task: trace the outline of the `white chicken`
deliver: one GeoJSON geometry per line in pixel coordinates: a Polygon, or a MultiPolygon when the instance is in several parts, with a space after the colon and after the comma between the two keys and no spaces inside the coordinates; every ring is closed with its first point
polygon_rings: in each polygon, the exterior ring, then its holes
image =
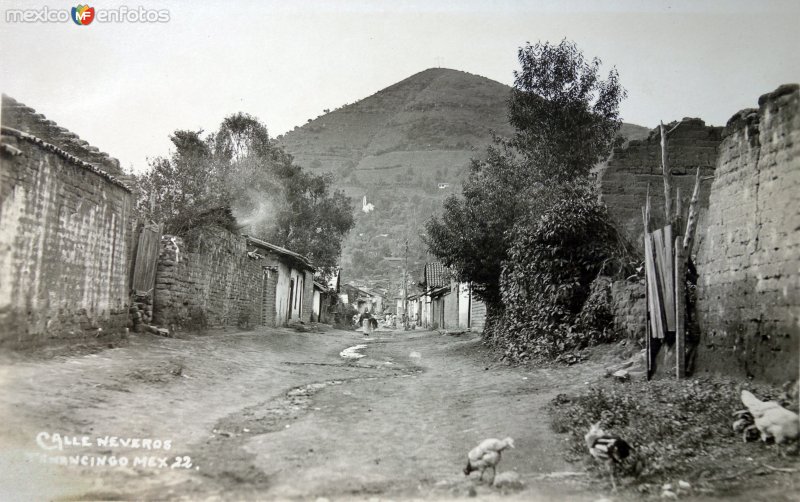
{"type": "Polygon", "coordinates": [[[483,441],[468,453],[468,461],[466,466],[463,471],[466,476],[475,471],[481,471],[480,480],[482,480],[485,472],[488,468],[492,468],[492,479],[490,483],[493,483],[496,473],[496,467],[501,458],[501,452],[507,448],[514,448],[514,442],[512,438],[508,437],[502,440],[491,438],[483,441]]]}
{"type": "Polygon", "coordinates": [[[750,392],[746,390],[742,390],[741,397],[742,402],[748,409],[753,416],[755,425],[761,436],[762,441],[766,441],[770,437],[774,438],[776,443],[782,443],[790,439],[796,439],[800,434],[800,417],[795,413],[780,406],[780,404],[774,401],[762,401],[757,398],[750,392]]]}

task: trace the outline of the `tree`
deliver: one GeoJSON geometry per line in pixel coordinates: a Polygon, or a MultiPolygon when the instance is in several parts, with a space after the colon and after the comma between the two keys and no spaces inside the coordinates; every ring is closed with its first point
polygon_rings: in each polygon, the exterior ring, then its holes
{"type": "Polygon", "coordinates": [[[341,250],[341,241],[354,224],[350,200],[341,191],[332,191],[332,177],[311,174],[294,165],[291,157],[269,137],[266,127],[256,118],[244,113],[237,113],[226,118],[216,132],[202,138],[202,131],[177,131],[170,137],[176,148],[169,158],[157,158],[151,161],[150,170],[139,178],[137,209],[140,215],[164,223],[166,232],[180,235],[202,221],[215,223],[235,232],[244,231],[305,255],[320,268],[329,270],[336,266],[341,250]]]}
{"type": "MultiPolygon", "coordinates": [[[[210,140],[201,138],[202,131],[177,130],[169,137],[175,148],[169,158],[158,157],[150,161],[150,170],[138,178],[136,207],[137,213],[140,217],[156,221],[164,222],[166,233],[182,234],[197,223],[202,216],[218,208],[229,206],[231,199],[231,195],[226,185],[218,183],[221,176],[218,164],[214,161],[213,146],[210,140]]],[[[218,221],[222,226],[232,228],[232,220],[218,221]]]]}
{"type": "Polygon", "coordinates": [[[573,42],[562,40],[557,46],[546,42],[533,45],[529,43],[518,49],[518,59],[522,69],[514,72],[515,80],[509,101],[509,121],[516,130],[513,140],[514,145],[540,174],[548,179],[562,181],[585,176],[593,166],[608,156],[622,123],[619,117],[619,104],[626,96],[626,91],[620,86],[617,70],[612,68],[604,82],[598,78],[602,62],[597,57],[588,62],[573,42]]]}
{"type": "MultiPolygon", "coordinates": [[[[473,160],[461,197],[451,197],[445,203],[441,218],[430,218],[425,227],[425,241],[431,252],[445,264],[458,271],[462,280],[472,281],[480,297],[492,306],[501,306],[500,276],[511,245],[510,232],[522,215],[530,212],[532,204],[539,200],[555,200],[563,184],[586,177],[593,166],[609,154],[621,124],[617,108],[626,93],[619,83],[616,70],[611,69],[605,82],[599,78],[600,60],[586,61],[574,43],[565,40],[556,46],[547,42],[521,47],[517,53],[521,69],[515,72],[515,83],[508,102],[510,121],[517,131],[511,139],[495,138],[482,160],[473,160]]],[[[539,211],[547,209],[536,203],[539,211]]]]}

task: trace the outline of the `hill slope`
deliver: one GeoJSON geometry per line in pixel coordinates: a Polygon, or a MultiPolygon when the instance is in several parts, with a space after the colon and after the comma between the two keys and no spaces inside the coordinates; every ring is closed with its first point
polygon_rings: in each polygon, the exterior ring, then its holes
{"type": "MultiPolygon", "coordinates": [[[[330,172],[335,176],[336,185],[356,200],[356,226],[343,244],[342,266],[345,280],[365,280],[366,285],[397,288],[401,282],[402,260],[384,259],[404,256],[404,240],[409,239],[409,269],[415,272],[426,259],[424,246],[419,238],[424,222],[439,209],[445,197],[458,192],[471,158],[481,156],[494,133],[503,136],[510,136],[514,130],[508,125],[506,102],[511,87],[487,78],[451,69],[434,68],[423,71],[359,101],[329,112],[277,138],[299,165],[314,172],[330,172]],[[369,214],[361,211],[363,195],[375,207],[369,214]]],[[[625,136],[647,135],[648,129],[625,124],[625,136]]]]}

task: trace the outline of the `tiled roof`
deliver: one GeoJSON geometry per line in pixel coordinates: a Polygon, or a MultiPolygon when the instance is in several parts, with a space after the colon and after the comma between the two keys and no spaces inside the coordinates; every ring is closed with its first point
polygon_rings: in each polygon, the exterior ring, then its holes
{"type": "Polygon", "coordinates": [[[430,262],[425,265],[423,281],[428,289],[449,285],[449,273],[448,269],[438,262],[430,262]]]}
{"type": "Polygon", "coordinates": [[[244,235],[248,243],[262,248],[271,250],[279,254],[290,257],[304,265],[313,272],[316,269],[307,257],[300,254],[284,248],[250,236],[244,235]]]}

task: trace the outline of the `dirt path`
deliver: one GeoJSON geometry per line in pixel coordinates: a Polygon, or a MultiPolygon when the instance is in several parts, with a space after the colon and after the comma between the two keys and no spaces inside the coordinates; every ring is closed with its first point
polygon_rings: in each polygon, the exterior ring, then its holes
{"type": "Polygon", "coordinates": [[[114,499],[372,499],[442,499],[467,498],[471,488],[483,499],[595,500],[581,485],[552,479],[551,474],[577,469],[563,462],[560,450],[563,439],[550,431],[544,407],[556,392],[565,392],[601,370],[598,364],[589,363],[569,368],[531,370],[497,365],[487,360],[476,335],[449,336],[428,332],[377,332],[368,339],[355,332],[296,333],[287,329],[176,338],[134,337],[129,345],[92,354],[44,360],[8,361],[0,368],[1,500],[36,500],[58,498],[114,499]],[[499,471],[516,471],[525,483],[525,490],[506,495],[461,474],[467,451],[485,437],[514,437],[517,448],[504,455],[499,471]],[[52,457],[129,458],[127,467],[57,466],[42,464],[42,454],[52,457]],[[106,436],[170,441],[169,451],[99,444],[97,440],[106,436]],[[35,440],[42,431],[51,435],[43,445],[52,445],[52,433],[88,441],[89,446],[64,446],[64,450],[44,450],[35,440]],[[339,353],[357,344],[363,359],[345,359],[339,353]],[[39,482],[29,483],[32,472],[39,482]]]}

